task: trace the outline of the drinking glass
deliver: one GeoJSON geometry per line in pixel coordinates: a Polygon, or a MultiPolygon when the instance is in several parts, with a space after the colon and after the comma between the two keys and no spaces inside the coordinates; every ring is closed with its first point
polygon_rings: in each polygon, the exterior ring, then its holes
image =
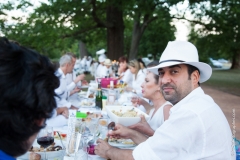
{"type": "Polygon", "coordinates": [[[98,122],[99,118],[91,118],[91,121],[87,122],[86,121],[86,126],[87,126],[90,132],[90,133],[93,137],[93,145],[95,143],[96,139],[96,135],[98,131],[98,122]]]}
{"type": "Polygon", "coordinates": [[[67,149],[66,152],[70,157],[74,157],[74,160],[76,160],[77,156],[76,158],[76,155],[79,150],[80,144],[81,144],[82,134],[78,132],[73,132],[69,135],[70,137],[67,145],[67,149]]]}
{"type": "Polygon", "coordinates": [[[38,134],[37,139],[37,143],[43,147],[44,149],[45,160],[47,160],[46,155],[46,148],[51,145],[54,141],[53,128],[54,127],[48,127],[48,126],[40,130],[40,132],[38,134]]]}

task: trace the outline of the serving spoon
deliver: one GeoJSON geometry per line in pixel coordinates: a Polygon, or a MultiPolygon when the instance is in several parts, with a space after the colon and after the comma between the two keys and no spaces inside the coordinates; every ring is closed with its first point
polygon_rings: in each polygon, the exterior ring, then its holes
{"type": "Polygon", "coordinates": [[[65,150],[66,149],[62,141],[61,135],[60,135],[58,131],[56,131],[60,139],[62,146],[63,149],[65,150]]]}
{"type": "Polygon", "coordinates": [[[107,127],[109,131],[110,130],[115,130],[115,122],[110,122],[112,123],[109,123],[107,127]]]}

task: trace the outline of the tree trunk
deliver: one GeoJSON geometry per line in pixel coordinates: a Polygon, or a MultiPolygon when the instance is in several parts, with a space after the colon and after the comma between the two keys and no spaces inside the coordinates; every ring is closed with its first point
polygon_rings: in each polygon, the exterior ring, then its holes
{"type": "Polygon", "coordinates": [[[129,56],[129,60],[135,59],[137,58],[138,48],[140,40],[141,34],[141,29],[139,21],[134,21],[133,30],[131,44],[129,56]]]}
{"type": "Polygon", "coordinates": [[[139,21],[134,21],[133,31],[131,43],[129,58],[130,60],[138,58],[138,56],[137,58],[139,44],[142,36],[146,27],[145,25],[143,26],[142,27],[139,21]]]}
{"type": "Polygon", "coordinates": [[[240,50],[239,50],[235,51],[235,52],[232,58],[232,64],[231,69],[240,69],[240,50]]]}
{"type": "MultiPolygon", "coordinates": [[[[124,55],[124,28],[123,15],[123,11],[119,8],[112,5],[111,5],[107,7],[107,21],[112,23],[113,25],[113,27],[108,27],[107,30],[107,57],[112,60],[118,60],[118,58],[124,55]]],[[[120,3],[117,5],[121,5],[121,1],[117,2],[120,3]]]]}
{"type": "Polygon", "coordinates": [[[81,41],[79,41],[79,46],[80,56],[81,60],[84,56],[87,56],[87,52],[88,54],[86,47],[85,43],[84,43],[81,41]]]}

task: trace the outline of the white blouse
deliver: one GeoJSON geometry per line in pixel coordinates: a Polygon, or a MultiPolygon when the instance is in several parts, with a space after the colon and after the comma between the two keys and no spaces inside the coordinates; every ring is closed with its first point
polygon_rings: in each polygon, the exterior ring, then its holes
{"type": "Polygon", "coordinates": [[[155,108],[152,108],[149,113],[150,119],[149,117],[148,123],[154,131],[161,126],[164,122],[164,114],[163,110],[166,105],[172,105],[171,103],[167,101],[168,102],[166,102],[158,109],[154,115],[153,114],[155,110],[155,108]]]}
{"type": "Polygon", "coordinates": [[[124,76],[120,79],[123,81],[127,84],[131,85],[132,83],[133,75],[128,68],[126,71],[121,74],[121,76],[124,76]]]}

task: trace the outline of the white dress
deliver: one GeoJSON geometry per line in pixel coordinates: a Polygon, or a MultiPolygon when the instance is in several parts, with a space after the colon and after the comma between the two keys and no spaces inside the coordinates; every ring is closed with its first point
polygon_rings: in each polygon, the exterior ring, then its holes
{"type": "Polygon", "coordinates": [[[154,131],[161,126],[164,122],[164,114],[163,110],[166,105],[172,105],[171,103],[167,101],[168,102],[166,102],[158,109],[154,115],[153,114],[155,110],[155,108],[152,108],[149,113],[149,117],[150,117],[148,121],[148,123],[154,131]]]}

